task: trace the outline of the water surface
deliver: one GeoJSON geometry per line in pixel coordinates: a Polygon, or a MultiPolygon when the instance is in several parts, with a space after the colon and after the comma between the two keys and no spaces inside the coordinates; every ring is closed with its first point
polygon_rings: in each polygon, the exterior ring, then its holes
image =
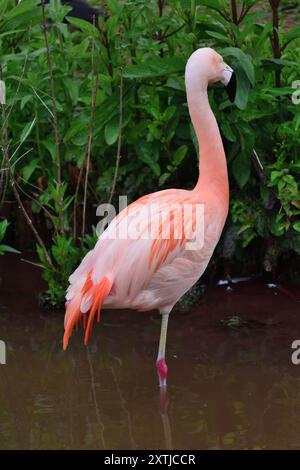
{"type": "Polygon", "coordinates": [[[37,305],[36,295],[42,287],[38,269],[24,263],[17,263],[12,256],[1,260],[2,283],[0,302],[0,338],[7,343],[7,365],[0,365],[0,449],[262,449],[300,448],[300,367],[291,364],[291,342],[300,338],[300,292],[287,286],[288,292],[269,288],[263,283],[240,283],[228,292],[225,286],[216,286],[207,289],[202,301],[188,313],[176,313],[169,319],[167,356],[169,368],[168,406],[161,407],[155,368],[155,361],[161,318],[155,313],[141,313],[129,311],[103,311],[101,323],[94,328],[88,349],[83,346],[81,330],[72,335],[68,352],[62,352],[63,312],[45,314],[37,305]],[[235,329],[221,323],[224,317],[238,315],[244,323],[235,329]]]}

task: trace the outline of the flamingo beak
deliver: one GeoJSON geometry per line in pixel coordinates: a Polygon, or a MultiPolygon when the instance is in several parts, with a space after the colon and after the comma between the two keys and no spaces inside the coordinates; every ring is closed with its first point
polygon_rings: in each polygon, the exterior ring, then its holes
{"type": "Polygon", "coordinates": [[[224,74],[222,82],[225,86],[228,94],[229,100],[233,103],[236,95],[237,82],[236,84],[236,75],[232,68],[230,67],[226,64],[224,71],[224,74]]]}
{"type": "Polygon", "coordinates": [[[233,103],[235,99],[236,93],[237,84],[236,79],[236,75],[233,71],[229,82],[226,88],[228,94],[229,100],[233,103]]]}

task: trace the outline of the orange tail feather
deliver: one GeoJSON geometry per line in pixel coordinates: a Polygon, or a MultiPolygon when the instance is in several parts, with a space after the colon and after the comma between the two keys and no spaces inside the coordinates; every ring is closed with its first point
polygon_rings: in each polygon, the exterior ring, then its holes
{"type": "Polygon", "coordinates": [[[79,319],[83,316],[83,319],[85,331],[84,344],[87,345],[89,336],[93,323],[93,322],[97,310],[98,313],[98,322],[100,319],[100,312],[104,301],[111,289],[112,283],[105,277],[97,284],[93,284],[90,280],[90,276],[88,276],[88,289],[86,284],[80,294],[74,297],[67,307],[66,314],[65,332],[63,339],[63,349],[66,350],[68,345],[69,339],[72,333],[74,327],[77,323],[79,319]],[[88,290],[91,294],[93,299],[86,326],[86,315],[80,311],[80,307],[83,295],[87,293],[88,290]]]}

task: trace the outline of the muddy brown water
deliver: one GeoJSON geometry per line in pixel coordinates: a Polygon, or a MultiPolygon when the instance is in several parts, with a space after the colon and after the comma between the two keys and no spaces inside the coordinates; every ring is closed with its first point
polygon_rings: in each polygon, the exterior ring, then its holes
{"type": "Polygon", "coordinates": [[[66,353],[62,352],[63,312],[46,314],[37,307],[36,295],[42,287],[39,270],[25,263],[17,262],[13,255],[1,260],[2,281],[0,303],[0,339],[7,343],[7,365],[0,365],[0,449],[251,449],[300,449],[300,367],[291,363],[291,342],[300,338],[300,292],[290,287],[288,293],[252,282],[238,284],[229,293],[223,285],[207,288],[203,300],[186,314],[177,313],[170,319],[167,354],[169,368],[168,409],[161,409],[155,369],[155,360],[160,324],[159,316],[155,313],[141,313],[129,311],[103,311],[101,323],[94,328],[88,349],[83,346],[81,330],[72,336],[70,346],[66,353]],[[221,323],[224,317],[238,315],[244,322],[241,327],[232,328],[221,323]]]}

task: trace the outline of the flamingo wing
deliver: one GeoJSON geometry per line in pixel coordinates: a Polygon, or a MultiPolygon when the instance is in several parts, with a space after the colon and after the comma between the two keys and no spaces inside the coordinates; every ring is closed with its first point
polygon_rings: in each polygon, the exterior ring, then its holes
{"type": "Polygon", "coordinates": [[[86,331],[85,343],[87,342],[89,333],[96,310],[99,318],[102,304],[116,308],[134,308],[144,310],[156,308],[157,301],[151,295],[151,283],[157,284],[160,272],[164,266],[171,265],[176,258],[182,258],[186,241],[191,239],[194,228],[193,208],[196,202],[195,197],[192,192],[183,190],[167,190],[145,196],[136,201],[123,210],[111,223],[99,239],[94,249],[87,254],[79,266],[69,278],[70,283],[67,293],[67,307],[65,319],[65,328],[64,347],[67,347],[69,337],[76,322],[89,311],[88,327],[86,331]],[[190,206],[193,210],[185,212],[185,206],[190,206]]]}

